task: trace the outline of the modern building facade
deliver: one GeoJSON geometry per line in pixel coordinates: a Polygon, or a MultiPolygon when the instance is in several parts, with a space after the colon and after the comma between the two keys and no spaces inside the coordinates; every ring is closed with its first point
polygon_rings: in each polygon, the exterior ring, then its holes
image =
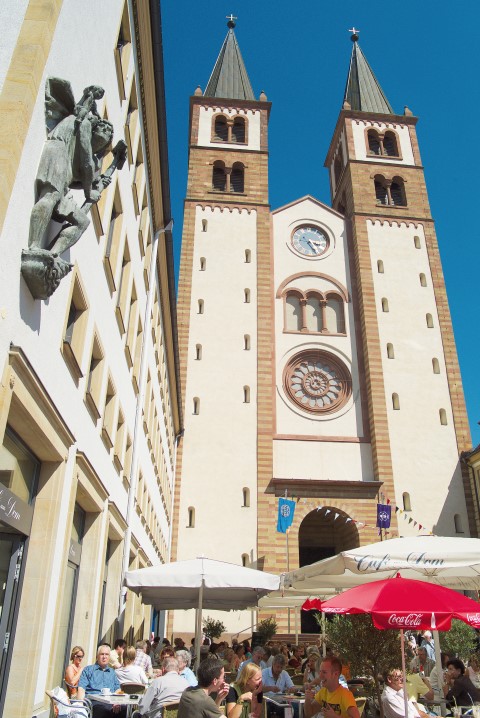
{"type": "MultiPolygon", "coordinates": [[[[177,438],[182,425],[177,382],[177,344],[160,11],[158,2],[113,0],[107,3],[24,0],[4,3],[1,11],[6,53],[1,55],[0,138],[1,187],[0,192],[1,299],[0,318],[0,540],[1,604],[0,713],[10,718],[50,715],[45,690],[61,684],[73,645],[83,646],[86,664],[94,660],[98,642],[124,636],[132,642],[151,633],[153,613],[121,588],[123,571],[168,560],[177,438]],[[114,141],[126,140],[127,159],[90,213],[91,222],[77,244],[62,257],[74,266],[48,301],[34,299],[20,273],[21,252],[27,247],[30,213],[35,201],[35,180],[46,137],[45,118],[45,89],[48,78],[67,80],[78,103],[86,87],[99,84],[106,92],[96,103],[98,115],[114,124],[114,141]]],[[[75,200],[84,201],[82,190],[73,190],[75,200]]],[[[111,152],[104,157],[103,170],[111,163],[111,152]]]]}
{"type": "MultiPolygon", "coordinates": [[[[270,212],[268,196],[268,153],[282,150],[268,145],[269,102],[263,92],[255,98],[230,20],[228,33],[204,93],[199,87],[191,99],[189,166],[179,290],[179,338],[185,429],[178,453],[173,556],[183,560],[198,552],[234,563],[252,564],[278,574],[345,549],[378,540],[376,520],[377,503],[387,503],[413,519],[398,524],[394,510],[389,536],[418,532],[416,517],[420,516],[426,530],[445,535],[477,535],[470,478],[459,462],[459,454],[469,446],[470,438],[442,271],[415,129],[417,120],[406,107],[404,114],[395,114],[354,37],[345,95],[325,163],[330,178],[332,205],[328,206],[309,195],[270,212]],[[286,495],[297,501],[294,521],[287,539],[276,531],[278,498],[286,495]],[[221,540],[212,515],[227,529],[221,540]]],[[[220,616],[232,633],[248,629],[251,615],[220,616]]],[[[175,630],[188,630],[189,616],[172,619],[175,630]]],[[[286,628],[286,617],[280,617],[280,628],[286,628]]]]}

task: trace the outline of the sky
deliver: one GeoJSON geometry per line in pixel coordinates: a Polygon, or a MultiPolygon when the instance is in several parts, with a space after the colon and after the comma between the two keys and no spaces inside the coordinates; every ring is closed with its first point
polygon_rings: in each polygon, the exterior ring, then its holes
{"type": "Polygon", "coordinates": [[[269,197],[272,210],[308,194],[330,205],[328,174],[323,165],[343,99],[352,44],[348,30],[354,26],[360,30],[360,46],[395,112],[402,115],[406,104],[419,119],[417,131],[432,213],[434,218],[448,294],[474,446],[480,443],[480,391],[478,313],[478,280],[480,265],[480,230],[477,221],[479,202],[474,193],[478,183],[477,153],[480,118],[480,89],[478,77],[478,34],[480,22],[479,0],[458,0],[454,3],[437,0],[404,0],[400,3],[374,3],[363,0],[298,0],[294,2],[282,0],[161,0],[164,50],[169,157],[176,270],[178,276],[183,210],[187,178],[189,99],[198,85],[204,90],[227,32],[226,17],[232,13],[238,18],[235,32],[256,98],[263,89],[272,105],[269,128],[269,197]]]}

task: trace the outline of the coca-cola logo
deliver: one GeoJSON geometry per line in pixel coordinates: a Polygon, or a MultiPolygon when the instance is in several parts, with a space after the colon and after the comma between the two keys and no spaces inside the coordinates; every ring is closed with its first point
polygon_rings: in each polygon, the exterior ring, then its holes
{"type": "Polygon", "coordinates": [[[324,613],[337,613],[335,614],[346,613],[347,611],[347,609],[343,608],[336,608],[324,607],[323,610],[324,613]]]}
{"type": "Polygon", "coordinates": [[[480,613],[476,613],[474,614],[467,614],[467,619],[469,623],[471,623],[480,624],[480,613]]]}
{"type": "Polygon", "coordinates": [[[413,613],[406,615],[402,615],[392,614],[388,619],[388,624],[394,626],[409,627],[413,627],[420,626],[422,621],[423,615],[422,613],[413,613]]]}

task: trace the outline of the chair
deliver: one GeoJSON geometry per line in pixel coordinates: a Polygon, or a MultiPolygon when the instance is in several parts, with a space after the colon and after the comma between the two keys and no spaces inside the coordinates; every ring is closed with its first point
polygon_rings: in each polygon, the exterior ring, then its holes
{"type": "Polygon", "coordinates": [[[170,703],[163,704],[162,718],[177,718],[177,715],[179,706],[179,702],[172,702],[170,703]]]}
{"type": "Polygon", "coordinates": [[[50,700],[54,716],[68,716],[68,718],[91,718],[92,714],[92,705],[89,699],[74,699],[73,705],[68,698],[64,699],[66,695],[63,689],[46,690],[46,693],[50,700]],[[58,696],[55,691],[60,691],[58,696]]]}
{"type": "Polygon", "coordinates": [[[304,676],[301,672],[292,676],[291,677],[292,681],[295,686],[303,686],[304,682],[304,676]]]}
{"type": "Polygon", "coordinates": [[[366,701],[366,697],[357,697],[355,699],[359,713],[360,718],[363,714],[365,707],[366,701]]]}
{"type": "Polygon", "coordinates": [[[145,692],[146,686],[141,683],[129,682],[121,683],[121,689],[124,693],[128,695],[137,694],[142,694],[145,692]]]}

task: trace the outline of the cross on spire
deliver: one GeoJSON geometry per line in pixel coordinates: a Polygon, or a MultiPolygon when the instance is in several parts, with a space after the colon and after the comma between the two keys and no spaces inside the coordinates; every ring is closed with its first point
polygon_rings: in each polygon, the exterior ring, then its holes
{"type": "Polygon", "coordinates": [[[227,26],[232,29],[234,28],[236,24],[235,22],[238,18],[234,16],[231,14],[230,16],[226,16],[226,18],[228,21],[227,26]]]}
{"type": "Polygon", "coordinates": [[[354,43],[355,42],[358,40],[360,30],[356,29],[354,25],[352,28],[353,29],[349,29],[348,32],[352,33],[351,39],[354,43]]]}

